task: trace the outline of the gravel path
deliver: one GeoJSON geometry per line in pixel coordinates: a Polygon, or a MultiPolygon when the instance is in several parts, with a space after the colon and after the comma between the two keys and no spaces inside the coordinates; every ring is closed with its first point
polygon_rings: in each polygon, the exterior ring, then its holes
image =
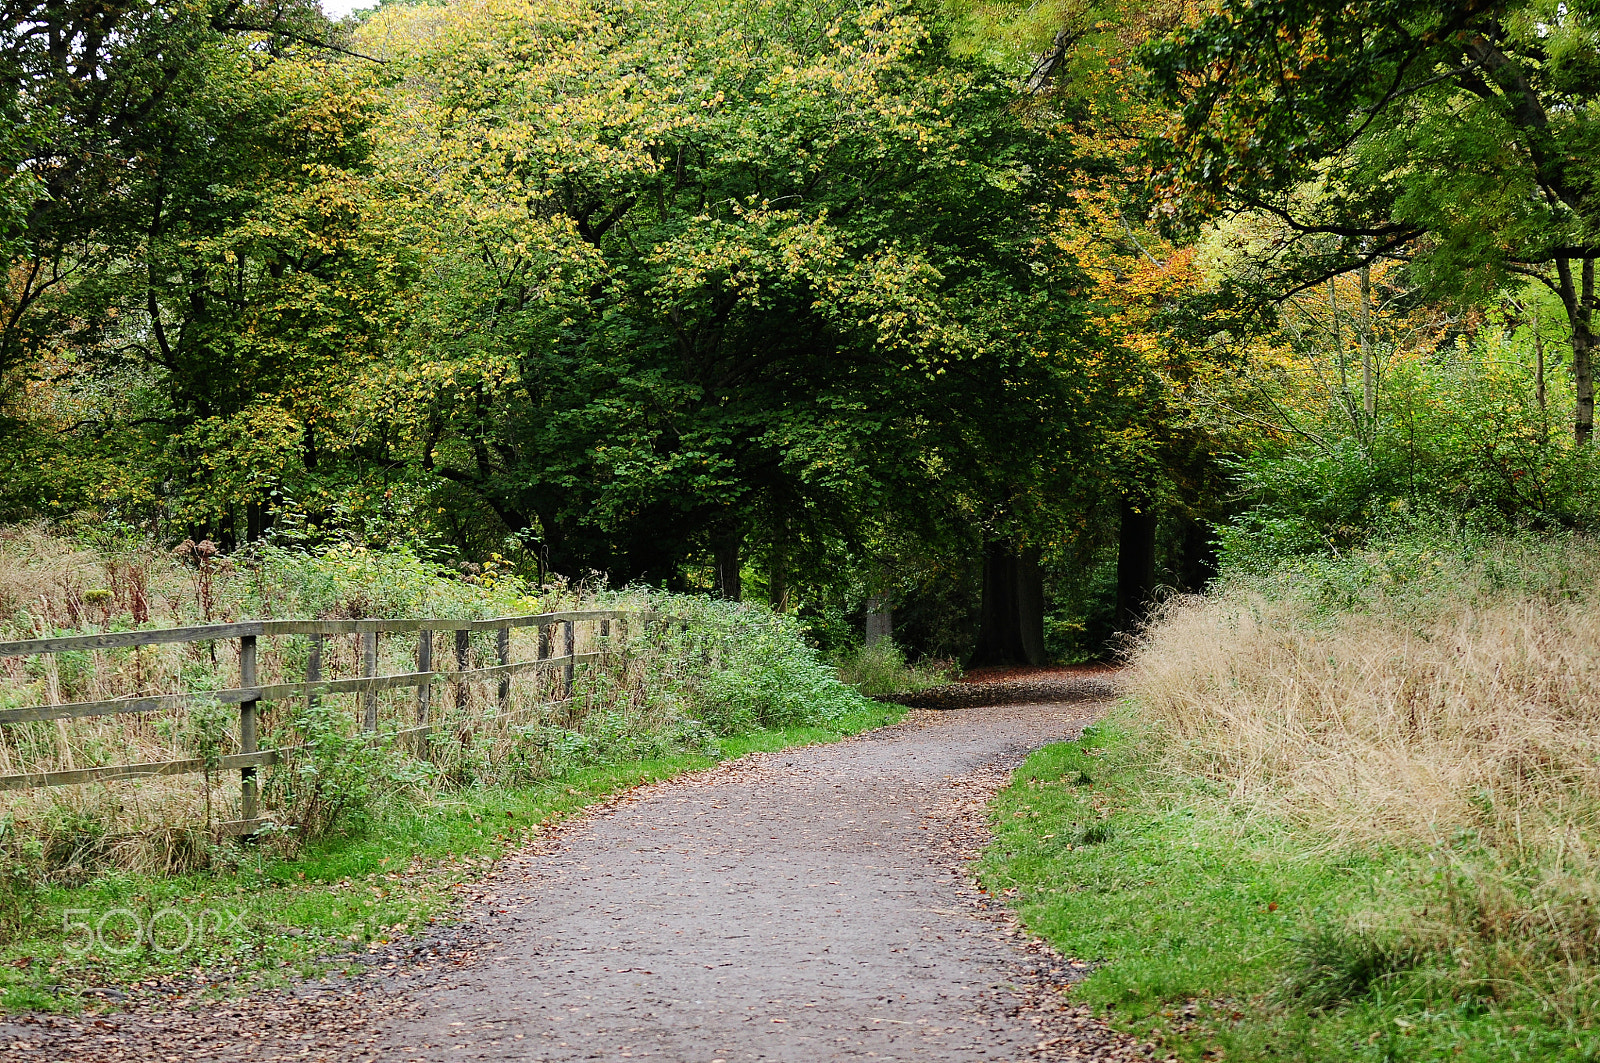
{"type": "Polygon", "coordinates": [[[1086,970],[1023,935],[1004,906],[978,892],[966,878],[967,863],[985,843],[984,803],[1028,750],[1078,734],[1100,706],[1079,702],[912,712],[902,724],[837,744],[749,757],[694,777],[641,789],[501,862],[467,910],[465,922],[434,941],[375,957],[367,977],[302,986],[294,994],[256,998],[198,1016],[138,1010],[92,1020],[48,1018],[0,1028],[0,1050],[8,1060],[244,1059],[259,1060],[660,1060],[669,1063],[807,1063],[839,1060],[992,1061],[1143,1058],[1143,1048],[1111,1033],[1059,991],[1086,970]]]}
{"type": "Polygon", "coordinates": [[[983,668],[960,681],[907,694],[888,696],[879,699],[914,708],[947,710],[1011,705],[1060,704],[1078,701],[1104,701],[1116,696],[1115,670],[1104,666],[1079,666],[1047,669],[1031,668],[1005,669],[983,668]]]}

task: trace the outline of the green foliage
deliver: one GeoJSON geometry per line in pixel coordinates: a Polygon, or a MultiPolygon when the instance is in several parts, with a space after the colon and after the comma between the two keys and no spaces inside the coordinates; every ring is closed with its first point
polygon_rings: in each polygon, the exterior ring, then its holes
{"type": "Polygon", "coordinates": [[[1289,976],[1282,991],[1308,1008],[1323,1009],[1351,1003],[1382,989],[1399,975],[1417,966],[1429,957],[1409,943],[1364,927],[1335,922],[1321,922],[1310,927],[1295,938],[1289,976]]]}
{"type": "Polygon", "coordinates": [[[1277,557],[1352,550],[1387,528],[1414,523],[1467,522],[1486,527],[1591,527],[1600,521],[1600,453],[1551,428],[1552,413],[1536,401],[1525,336],[1488,338],[1393,368],[1377,391],[1377,416],[1357,433],[1342,410],[1330,404],[1319,417],[1307,418],[1287,440],[1235,460],[1235,477],[1247,509],[1223,531],[1224,553],[1245,567],[1277,557]]]}
{"type": "Polygon", "coordinates": [[[654,603],[661,612],[687,620],[688,630],[667,633],[671,680],[660,689],[662,696],[679,699],[685,710],[723,736],[756,729],[791,726],[832,726],[853,714],[868,710],[870,704],[823,661],[820,652],[803,640],[797,620],[758,607],[689,596],[663,596],[654,603]]]}
{"type": "Polygon", "coordinates": [[[779,3],[636,4],[617,22],[583,4],[507,1],[482,8],[385,10],[362,30],[407,74],[394,83],[390,173],[419,187],[419,206],[439,229],[423,301],[385,392],[403,410],[440,503],[478,537],[525,536],[557,570],[676,582],[689,555],[755,534],[779,571],[817,565],[835,544],[857,544],[885,501],[970,490],[985,504],[1048,473],[1058,485],[1075,465],[1024,461],[1023,437],[1044,450],[1076,446],[1084,421],[1058,411],[1095,395],[1079,275],[1069,254],[1039,234],[1038,220],[1063,201],[1059,148],[1010,109],[1014,88],[991,71],[948,55],[936,24],[913,5],[827,6],[797,16],[779,3]],[[537,47],[508,26],[545,26],[537,47]]]}
{"type": "Polygon", "coordinates": [[[9,268],[22,282],[8,294],[0,360],[7,404],[23,398],[18,415],[0,434],[0,470],[10,477],[5,518],[105,505],[133,519],[159,517],[230,543],[260,534],[261,512],[298,505],[325,508],[308,476],[333,438],[351,436],[347,387],[383,326],[395,282],[407,273],[399,232],[377,221],[385,198],[366,164],[372,99],[361,67],[328,62],[332,29],[313,4],[111,4],[87,20],[72,6],[41,5],[20,23],[43,27],[18,36],[3,58],[19,77],[8,84],[32,129],[24,150],[38,154],[26,169],[46,175],[9,268]],[[14,393],[28,377],[49,385],[14,393]],[[45,51],[37,43],[46,32],[56,44],[45,51]]]}
{"type": "Polygon", "coordinates": [[[1600,141],[1600,83],[1581,76],[1595,64],[1598,10],[1590,3],[1514,0],[1443,4],[1430,0],[1290,0],[1274,3],[1226,0],[1148,45],[1142,56],[1171,119],[1148,134],[1156,211],[1176,230],[1188,231],[1231,211],[1253,214],[1276,231],[1253,257],[1261,273],[1249,283],[1260,311],[1271,313],[1273,296],[1289,295],[1392,254],[1404,260],[1408,278],[1436,298],[1464,307],[1531,277],[1557,296],[1568,320],[1576,392],[1574,438],[1587,443],[1593,430],[1594,269],[1600,212],[1593,147],[1600,141]]]}
{"type": "Polygon", "coordinates": [[[9,817],[0,819],[0,947],[19,937],[30,928],[43,906],[41,867],[44,849],[37,839],[18,836],[9,817]]]}
{"type": "Polygon", "coordinates": [[[908,665],[904,651],[892,639],[884,638],[873,644],[856,647],[840,656],[838,666],[840,679],[864,695],[875,696],[908,693],[943,684],[959,676],[959,669],[949,661],[928,660],[908,665]]]}
{"type": "Polygon", "coordinates": [[[301,746],[268,776],[263,795],[271,806],[280,810],[284,822],[293,824],[295,846],[323,839],[348,827],[358,831],[375,798],[400,780],[395,762],[382,743],[356,730],[348,706],[328,704],[318,700],[295,714],[291,733],[301,746]]]}
{"type": "Polygon", "coordinates": [[[378,551],[350,544],[337,544],[317,550],[266,545],[236,556],[235,569],[243,569],[241,609],[252,615],[326,617],[396,617],[420,615],[469,618],[487,616],[527,596],[526,584],[509,572],[466,580],[438,565],[427,562],[410,547],[400,543],[378,551]]]}

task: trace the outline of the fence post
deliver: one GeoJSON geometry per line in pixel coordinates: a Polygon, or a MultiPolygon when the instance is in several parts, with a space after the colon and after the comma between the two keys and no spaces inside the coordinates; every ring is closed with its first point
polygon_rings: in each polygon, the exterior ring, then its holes
{"type": "Polygon", "coordinates": [[[469,632],[465,628],[455,631],[455,664],[458,675],[456,681],[455,707],[458,713],[462,713],[466,710],[468,699],[467,681],[458,674],[467,671],[469,660],[469,632]]]}
{"type": "MultiPolygon", "coordinates": [[[[424,756],[428,748],[428,730],[431,695],[431,678],[420,680],[417,690],[416,721],[417,726],[422,729],[417,732],[415,747],[418,756],[424,756]]],[[[420,673],[432,672],[432,630],[424,629],[419,632],[416,660],[416,670],[420,673]]]]}
{"type": "MultiPolygon", "coordinates": [[[[324,640],[323,634],[318,633],[311,636],[306,673],[306,682],[313,685],[322,679],[322,669],[321,665],[324,640]]],[[[307,694],[307,710],[314,708],[318,700],[314,687],[307,694]]]]}
{"type": "Polygon", "coordinates": [[[573,621],[567,619],[564,623],[564,655],[566,659],[563,672],[563,696],[569,699],[572,695],[574,674],[575,636],[575,625],[573,621]]]}
{"type": "MultiPolygon", "coordinates": [[[[259,701],[254,699],[240,702],[240,753],[254,753],[258,751],[258,713],[259,701]]],[[[255,765],[241,767],[241,817],[249,830],[249,822],[257,818],[257,770],[255,765]]],[[[257,636],[249,635],[240,638],[240,687],[245,688],[255,687],[258,681],[257,670],[257,636]]]]}
{"type": "MultiPolygon", "coordinates": [[[[496,630],[497,663],[502,666],[510,664],[510,625],[506,624],[496,630]]],[[[511,682],[511,675],[507,673],[500,677],[497,691],[498,711],[502,714],[506,712],[509,701],[511,682]]]]}
{"type": "MultiPolygon", "coordinates": [[[[374,677],[377,673],[377,646],[378,636],[376,630],[361,632],[363,677],[374,677]]],[[[363,730],[369,732],[375,731],[377,726],[377,692],[369,688],[363,694],[363,730]]]]}
{"type": "MultiPolygon", "coordinates": [[[[551,646],[550,631],[548,625],[541,625],[537,628],[538,633],[537,660],[542,661],[549,659],[551,646]]],[[[543,669],[539,669],[536,673],[539,677],[538,682],[539,699],[543,700],[545,696],[545,674],[543,669]]]]}

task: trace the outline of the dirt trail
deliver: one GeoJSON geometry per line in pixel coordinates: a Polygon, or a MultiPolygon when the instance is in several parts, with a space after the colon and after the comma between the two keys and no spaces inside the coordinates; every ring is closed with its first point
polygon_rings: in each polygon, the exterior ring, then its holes
{"type": "Polygon", "coordinates": [[[13,1060],[239,1059],[264,1060],[661,1060],[670,1063],[807,1063],[838,1060],[975,1061],[1142,1058],[1143,1051],[1060,998],[1059,990],[1083,971],[1020,933],[1006,910],[970,886],[965,867],[985,841],[984,803],[1028,750],[1078,734],[1100,705],[1065,702],[911,713],[904,723],[843,743],[751,757],[694,777],[645,788],[499,864],[461,926],[439,940],[378,961],[367,978],[315,984],[196,1016],[140,1011],[88,1021],[57,1019],[0,1027],[0,1053],[13,1060]]]}

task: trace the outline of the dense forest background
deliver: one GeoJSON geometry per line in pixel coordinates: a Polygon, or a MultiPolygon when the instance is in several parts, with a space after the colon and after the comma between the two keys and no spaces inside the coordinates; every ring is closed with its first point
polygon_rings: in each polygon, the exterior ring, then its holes
{"type": "Polygon", "coordinates": [[[793,3],[788,0],[390,2],[336,24],[302,1],[20,0],[7,5],[0,44],[0,254],[0,522],[46,521],[72,535],[306,548],[402,545],[457,571],[499,557],[527,575],[761,597],[801,616],[824,646],[857,639],[869,600],[893,607],[896,639],[917,654],[994,662],[1092,659],[1166,590],[1196,590],[1230,561],[1346,551],[1381,531],[1420,524],[1588,528],[1597,516],[1593,399],[1600,4],[1368,0],[793,3]]]}

